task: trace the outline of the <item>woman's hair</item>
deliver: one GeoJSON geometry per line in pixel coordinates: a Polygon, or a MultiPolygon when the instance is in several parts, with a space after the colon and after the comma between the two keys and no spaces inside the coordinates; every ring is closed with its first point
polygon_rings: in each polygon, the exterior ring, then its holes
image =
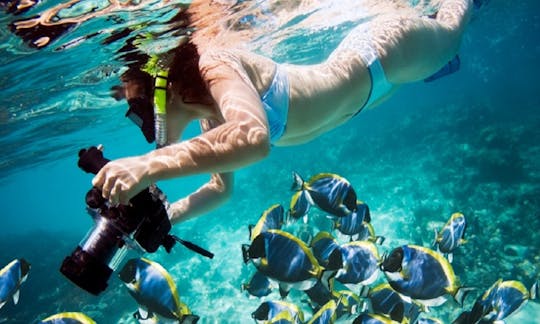
{"type": "MultiPolygon", "coordinates": [[[[211,43],[216,42],[222,29],[221,24],[216,22],[226,14],[228,6],[219,4],[205,0],[194,0],[186,7],[182,7],[178,12],[169,22],[171,29],[181,38],[179,46],[163,55],[172,58],[169,65],[169,82],[173,84],[173,88],[181,97],[184,102],[210,104],[211,98],[207,86],[201,75],[199,68],[200,53],[211,43]]],[[[151,75],[140,69],[148,60],[148,56],[144,56],[144,63],[137,59],[138,64],[130,64],[128,70],[121,77],[123,82],[134,82],[145,88],[140,97],[145,97],[151,100],[154,88],[153,79],[151,75]]]]}
{"type": "Polygon", "coordinates": [[[184,102],[191,103],[207,103],[209,99],[209,94],[206,83],[202,78],[199,69],[199,63],[200,55],[198,51],[197,46],[190,41],[189,40],[175,49],[174,57],[170,66],[169,67],[169,76],[168,80],[174,84],[174,88],[181,97],[184,102]]]}

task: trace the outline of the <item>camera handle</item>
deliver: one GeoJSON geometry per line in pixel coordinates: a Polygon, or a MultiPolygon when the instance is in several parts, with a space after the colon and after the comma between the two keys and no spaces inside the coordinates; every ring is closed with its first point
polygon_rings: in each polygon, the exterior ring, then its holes
{"type": "Polygon", "coordinates": [[[211,259],[215,256],[214,255],[213,253],[193,243],[182,239],[175,235],[167,235],[166,242],[162,243],[167,252],[170,253],[171,250],[175,243],[177,242],[181,244],[187,248],[203,256],[207,257],[211,259]]]}

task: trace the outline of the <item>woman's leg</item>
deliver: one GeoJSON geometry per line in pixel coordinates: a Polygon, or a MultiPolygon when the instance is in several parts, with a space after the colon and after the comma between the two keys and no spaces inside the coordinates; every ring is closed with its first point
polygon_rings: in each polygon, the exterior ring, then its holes
{"type": "Polygon", "coordinates": [[[453,58],[457,54],[463,33],[469,20],[472,7],[472,0],[444,0],[441,5],[435,19],[424,17],[418,17],[391,15],[381,17],[373,21],[369,27],[369,32],[373,45],[377,50],[388,79],[392,83],[404,83],[423,80],[437,71],[453,58]]]}
{"type": "Polygon", "coordinates": [[[436,21],[442,24],[447,26],[447,28],[457,31],[462,32],[466,26],[470,16],[472,5],[472,0],[447,0],[442,3],[436,16],[436,21]]]}

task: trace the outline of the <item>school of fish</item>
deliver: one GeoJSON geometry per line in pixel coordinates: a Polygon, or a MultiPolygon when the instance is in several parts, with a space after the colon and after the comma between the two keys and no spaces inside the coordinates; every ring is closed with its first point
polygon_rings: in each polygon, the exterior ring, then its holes
{"type": "MultiPolygon", "coordinates": [[[[288,209],[277,203],[264,210],[254,225],[248,225],[247,243],[240,245],[245,266],[253,265],[251,273],[239,289],[249,296],[261,299],[260,307],[251,311],[251,317],[258,323],[411,323],[443,323],[427,313],[431,307],[442,307],[449,299],[462,306],[467,294],[479,289],[462,284],[451,265],[458,246],[466,243],[465,234],[467,223],[465,215],[459,212],[453,213],[442,228],[435,232],[433,243],[429,247],[409,244],[393,247],[384,247],[385,238],[377,235],[371,223],[372,217],[368,204],[358,199],[356,191],[348,180],[339,175],[331,173],[316,174],[306,181],[297,173],[293,173],[292,193],[288,209]],[[291,290],[299,292],[292,297],[291,290]],[[329,225],[321,229],[321,224],[329,225]]],[[[181,299],[173,276],[160,264],[147,258],[140,257],[128,260],[117,274],[127,290],[139,306],[132,318],[140,323],[197,323],[200,319],[181,299]]],[[[539,295],[538,278],[531,278],[532,283],[528,288],[520,281],[501,278],[477,297],[471,309],[464,308],[453,324],[500,323],[520,310],[526,302],[537,300],[539,295]]],[[[17,305],[22,284],[28,279],[31,266],[25,258],[16,258],[0,269],[0,308],[10,301],[17,305]]],[[[51,315],[38,321],[43,324],[96,323],[93,319],[81,312],[64,312],[51,315]]]]}

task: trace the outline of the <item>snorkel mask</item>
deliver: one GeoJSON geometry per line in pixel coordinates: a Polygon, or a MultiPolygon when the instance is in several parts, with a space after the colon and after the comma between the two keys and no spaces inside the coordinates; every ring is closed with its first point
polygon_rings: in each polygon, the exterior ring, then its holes
{"type": "Polygon", "coordinates": [[[166,114],[168,72],[168,68],[162,68],[157,58],[150,60],[142,70],[154,76],[154,85],[153,102],[146,97],[140,97],[129,99],[128,102],[129,108],[125,115],[140,128],[148,143],[156,142],[157,148],[164,147],[167,143],[166,114]]]}

